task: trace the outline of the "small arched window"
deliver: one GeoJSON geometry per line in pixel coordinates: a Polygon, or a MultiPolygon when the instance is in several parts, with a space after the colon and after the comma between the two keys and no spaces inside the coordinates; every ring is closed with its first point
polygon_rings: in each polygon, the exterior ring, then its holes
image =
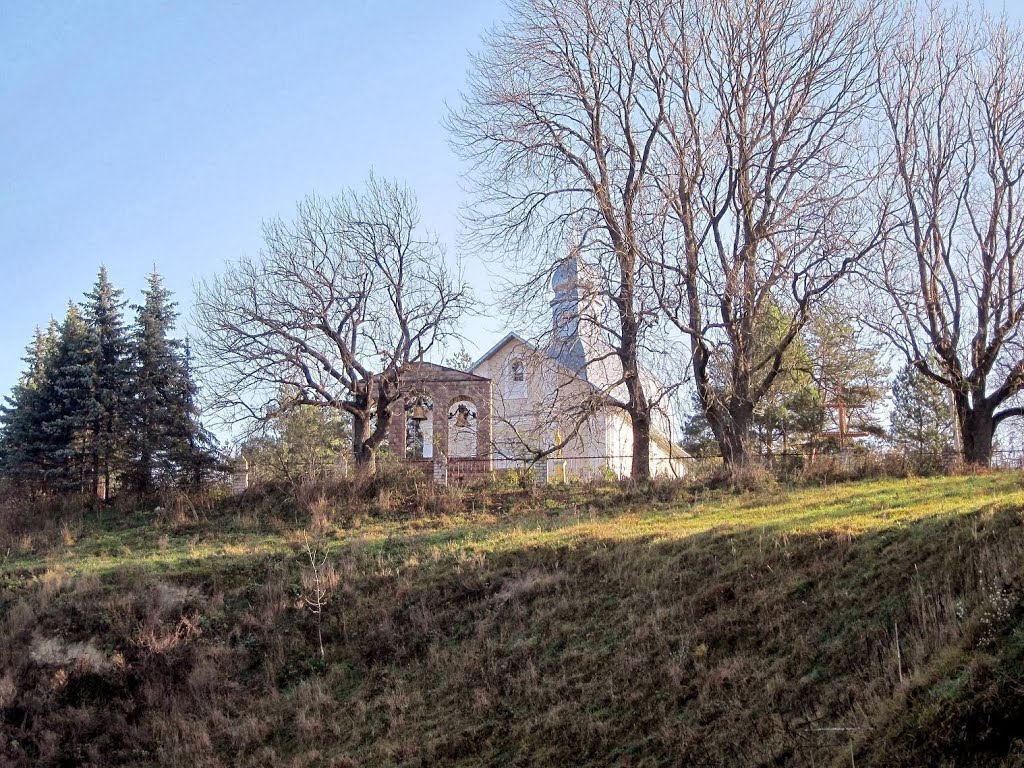
{"type": "Polygon", "coordinates": [[[527,397],[526,374],[526,370],[524,362],[520,359],[513,359],[508,361],[504,381],[504,397],[507,399],[523,399],[527,397]]]}

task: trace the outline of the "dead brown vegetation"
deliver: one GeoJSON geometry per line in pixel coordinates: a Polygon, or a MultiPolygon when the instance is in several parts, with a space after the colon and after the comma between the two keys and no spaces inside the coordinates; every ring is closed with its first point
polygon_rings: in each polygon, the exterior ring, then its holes
{"type": "MultiPolygon", "coordinates": [[[[622,486],[597,489],[442,491],[412,481],[338,497],[317,493],[305,512],[264,490],[159,535],[195,540],[196,556],[167,571],[130,563],[100,574],[55,567],[21,576],[8,572],[0,604],[0,714],[7,738],[0,746],[0,762],[11,765],[657,765],[740,766],[849,764],[851,750],[858,765],[1014,765],[1024,747],[1016,740],[1013,677],[1023,670],[1024,516],[1010,504],[855,533],[739,526],[674,537],[583,534],[546,542],[544,532],[591,518],[614,526],[646,509],[696,517],[719,497],[709,491],[622,486]],[[283,552],[201,560],[202,542],[216,531],[234,531],[240,515],[287,539],[283,552]],[[315,616],[303,598],[303,532],[312,530],[331,542],[331,598],[315,616]],[[351,505],[361,505],[362,514],[408,516],[401,529],[357,520],[351,505]],[[470,545],[484,531],[494,531],[498,544],[470,545]],[[367,536],[341,535],[355,525],[367,526],[367,536]],[[523,545],[499,543],[519,534],[523,545]]],[[[851,485],[850,503],[862,503],[851,485]]]]}

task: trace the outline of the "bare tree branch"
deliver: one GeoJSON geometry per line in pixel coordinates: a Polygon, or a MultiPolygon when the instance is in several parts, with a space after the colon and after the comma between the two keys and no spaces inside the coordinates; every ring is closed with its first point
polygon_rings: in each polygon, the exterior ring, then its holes
{"type": "Polygon", "coordinates": [[[370,177],[363,192],[349,191],[331,200],[312,196],[299,203],[294,221],[274,220],[264,224],[265,247],[258,258],[235,261],[220,276],[199,285],[194,312],[196,324],[205,332],[198,345],[214,408],[228,419],[256,420],[299,404],[337,408],[352,417],[354,454],[358,464],[372,469],[374,452],[385,439],[394,403],[401,401],[400,372],[407,363],[419,361],[456,334],[456,323],[473,304],[467,285],[447,267],[439,242],[420,233],[418,207],[411,191],[397,183],[370,177]]]}
{"type": "Polygon", "coordinates": [[[1019,260],[1024,246],[1024,217],[1018,204],[1024,181],[1024,52],[1020,32],[1005,20],[979,18],[966,8],[945,10],[909,3],[898,20],[896,37],[884,49],[878,71],[878,95],[884,111],[888,151],[885,162],[892,195],[900,204],[889,212],[892,236],[874,269],[867,274],[874,298],[869,316],[874,324],[918,370],[951,391],[965,461],[987,465],[991,459],[995,429],[1006,419],[1021,415],[1018,407],[998,411],[1024,388],[1024,349],[1021,342],[1021,321],[1024,316],[1024,288],[1019,260]]]}

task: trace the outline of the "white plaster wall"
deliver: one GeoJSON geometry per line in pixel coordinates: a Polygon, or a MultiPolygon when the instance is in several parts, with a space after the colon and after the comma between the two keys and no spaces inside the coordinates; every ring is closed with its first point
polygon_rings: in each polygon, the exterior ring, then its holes
{"type": "MultiPolygon", "coordinates": [[[[494,381],[493,396],[495,467],[502,468],[519,464],[514,457],[526,455],[529,451],[517,435],[523,435],[530,448],[546,448],[553,445],[558,431],[564,439],[575,426],[565,412],[569,404],[592,393],[589,383],[574,378],[565,368],[516,339],[510,339],[506,344],[472,371],[494,381]],[[522,360],[526,368],[525,388],[516,389],[511,380],[511,364],[512,360],[522,360]],[[511,460],[502,460],[501,454],[508,456],[511,460]]],[[[556,470],[561,464],[567,479],[589,479],[601,476],[609,469],[619,478],[628,477],[631,469],[632,431],[629,418],[621,409],[607,408],[592,416],[580,430],[580,434],[546,462],[549,479],[556,476],[556,470]]],[[[672,458],[660,441],[651,441],[652,471],[655,475],[682,476],[686,471],[686,460],[678,458],[682,450],[672,458]]],[[[666,437],[672,436],[672,424],[667,415],[659,412],[654,415],[654,428],[666,437]]]]}
{"type": "MultiPolygon", "coordinates": [[[[567,438],[575,428],[573,420],[566,413],[573,403],[588,395],[590,390],[588,383],[576,379],[560,365],[515,339],[510,339],[503,347],[472,371],[476,374],[494,380],[494,439],[497,462],[501,462],[500,453],[512,457],[529,454],[530,450],[544,449],[553,446],[557,435],[567,438]],[[526,368],[525,388],[512,381],[512,364],[514,360],[522,361],[526,368]]],[[[604,417],[600,413],[590,419],[561,451],[561,458],[577,460],[606,455],[604,417]]]]}

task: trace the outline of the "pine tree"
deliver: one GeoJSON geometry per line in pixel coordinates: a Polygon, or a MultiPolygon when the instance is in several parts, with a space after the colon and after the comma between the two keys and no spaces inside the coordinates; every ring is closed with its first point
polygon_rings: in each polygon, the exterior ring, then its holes
{"type": "Polygon", "coordinates": [[[51,368],[50,361],[56,345],[56,326],[52,323],[46,333],[37,328],[33,341],[29,346],[24,361],[27,367],[0,410],[0,462],[6,475],[18,485],[37,491],[45,490],[46,448],[43,437],[50,392],[48,377],[51,368]]]}
{"type": "Polygon", "coordinates": [[[129,342],[124,325],[122,292],[110,284],[106,268],[101,267],[93,290],[86,295],[83,312],[91,337],[91,347],[93,351],[93,392],[95,403],[90,417],[88,448],[91,478],[97,493],[109,500],[113,476],[124,456],[126,445],[126,426],[130,401],[130,369],[129,342]]]}
{"type": "Polygon", "coordinates": [[[681,441],[686,451],[691,455],[697,457],[713,456],[718,455],[719,448],[709,422],[706,417],[697,394],[693,392],[691,398],[691,409],[690,414],[683,424],[681,441]]]}
{"type": "MultiPolygon", "coordinates": [[[[754,411],[752,419],[751,447],[763,456],[800,452],[815,433],[820,431],[824,415],[821,399],[812,377],[814,365],[806,339],[799,334],[789,345],[784,356],[781,372],[754,411]]],[[[789,330],[790,319],[778,304],[772,303],[759,315],[753,329],[753,342],[760,358],[779,343],[779,339],[789,330]]],[[[683,444],[692,455],[710,455],[717,452],[719,444],[695,394],[693,402],[693,415],[683,426],[683,444]]],[[[712,381],[724,383],[727,378],[720,373],[723,364],[718,360],[711,360],[712,381]]],[[[728,394],[720,384],[717,388],[719,398],[725,399],[728,394]]]]}
{"type": "MultiPolygon", "coordinates": [[[[803,445],[820,426],[823,416],[823,408],[812,377],[814,366],[805,334],[798,334],[786,349],[780,374],[754,411],[753,424],[759,451],[768,456],[778,452],[785,454],[803,452],[803,445]]],[[[780,345],[780,339],[789,329],[791,318],[776,304],[772,304],[758,318],[754,326],[754,342],[758,351],[757,359],[763,359],[768,350],[780,345]]]]}
{"type": "Polygon", "coordinates": [[[137,491],[144,494],[151,493],[158,482],[201,484],[203,473],[212,453],[212,438],[200,427],[195,401],[195,386],[191,376],[188,346],[172,336],[177,316],[176,305],[158,273],[153,271],[143,292],[143,303],[135,307],[137,313],[133,337],[132,401],[130,478],[137,491]]]}
{"type": "Polygon", "coordinates": [[[952,446],[953,426],[946,390],[912,365],[908,365],[900,371],[893,384],[893,410],[891,416],[891,441],[924,471],[934,471],[942,467],[942,454],[952,446]]]}
{"type": "Polygon", "coordinates": [[[879,419],[879,408],[887,394],[886,379],[890,370],[883,364],[881,346],[868,338],[842,305],[832,302],[819,306],[805,330],[812,366],[812,376],[836,426],[831,435],[842,443],[846,433],[857,432],[883,438],[885,430],[879,419]]]}
{"type": "Polygon", "coordinates": [[[198,489],[205,483],[207,477],[218,465],[217,441],[211,432],[202,425],[197,400],[197,387],[192,372],[190,343],[186,338],[184,362],[176,389],[181,406],[177,411],[177,415],[173,459],[179,470],[179,483],[198,489]]]}
{"type": "Polygon", "coordinates": [[[40,438],[44,440],[47,460],[46,483],[51,490],[80,492],[86,490],[89,470],[88,430],[90,425],[90,416],[96,411],[96,402],[93,396],[94,368],[95,355],[91,345],[91,334],[78,308],[72,302],[60,327],[54,351],[50,357],[47,376],[48,388],[44,421],[40,438]]]}

